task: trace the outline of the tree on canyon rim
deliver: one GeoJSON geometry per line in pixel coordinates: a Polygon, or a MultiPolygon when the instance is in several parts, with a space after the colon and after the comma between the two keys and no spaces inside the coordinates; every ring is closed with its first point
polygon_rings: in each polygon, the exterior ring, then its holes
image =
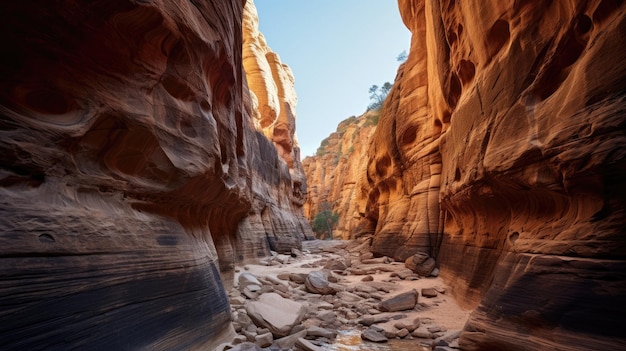
{"type": "Polygon", "coordinates": [[[404,63],[408,59],[408,55],[406,51],[407,50],[403,50],[397,57],[396,60],[401,63],[404,63]]]}
{"type": "Polygon", "coordinates": [[[332,211],[332,205],[327,202],[322,202],[318,208],[318,213],[313,220],[311,226],[314,232],[317,234],[318,238],[322,239],[324,238],[333,239],[332,229],[335,227],[338,222],[338,213],[332,211]]]}
{"type": "Polygon", "coordinates": [[[381,88],[377,85],[372,85],[369,89],[370,96],[370,100],[373,102],[368,106],[367,110],[377,110],[381,108],[388,94],[392,87],[392,84],[386,81],[381,88]]]}

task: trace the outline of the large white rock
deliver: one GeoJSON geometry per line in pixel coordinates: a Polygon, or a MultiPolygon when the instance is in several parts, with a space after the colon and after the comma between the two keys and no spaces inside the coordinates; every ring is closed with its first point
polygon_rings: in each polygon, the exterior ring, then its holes
{"type": "Polygon", "coordinates": [[[262,286],[262,284],[255,275],[251,273],[245,272],[240,274],[238,280],[239,290],[243,290],[246,286],[247,287],[251,285],[256,286],[262,286]]]}
{"type": "Polygon", "coordinates": [[[248,315],[258,327],[268,328],[275,337],[283,337],[289,335],[293,327],[301,322],[306,313],[306,308],[303,304],[286,299],[275,293],[266,293],[261,295],[257,301],[249,302],[246,308],[248,315]]]}

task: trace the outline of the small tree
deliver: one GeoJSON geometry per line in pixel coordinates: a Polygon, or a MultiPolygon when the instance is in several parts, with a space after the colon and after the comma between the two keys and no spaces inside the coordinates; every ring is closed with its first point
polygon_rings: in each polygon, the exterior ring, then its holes
{"type": "Polygon", "coordinates": [[[381,108],[388,94],[392,87],[392,84],[388,82],[385,82],[382,87],[376,85],[372,85],[369,90],[370,95],[370,99],[373,102],[368,106],[368,110],[376,110],[381,108]]]}
{"type": "Polygon", "coordinates": [[[403,63],[408,59],[408,55],[406,51],[407,50],[403,50],[397,57],[397,61],[403,63]]]}
{"type": "Polygon", "coordinates": [[[333,238],[332,230],[338,222],[338,213],[332,211],[332,205],[327,202],[322,202],[318,208],[318,213],[313,220],[311,226],[314,232],[317,233],[319,238],[323,238],[325,237],[329,239],[333,238]]]}

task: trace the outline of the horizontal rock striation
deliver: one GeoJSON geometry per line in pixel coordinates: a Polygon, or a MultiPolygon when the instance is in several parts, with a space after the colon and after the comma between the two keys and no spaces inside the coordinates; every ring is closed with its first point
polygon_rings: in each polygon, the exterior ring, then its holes
{"type": "Polygon", "coordinates": [[[626,220],[626,156],[625,113],[626,49],[626,9],[620,1],[474,2],[400,0],[399,5],[404,22],[413,34],[408,60],[400,68],[368,150],[367,181],[359,201],[364,204],[358,229],[365,233],[373,233],[372,251],[402,260],[420,252],[436,259],[442,276],[449,281],[459,302],[474,310],[459,341],[464,350],[513,350],[546,349],[577,350],[624,348],[624,337],[618,326],[625,312],[626,281],[624,232],[626,220]]]}
{"type": "Polygon", "coordinates": [[[253,172],[252,179],[252,205],[248,214],[240,224],[238,252],[245,259],[269,255],[269,249],[290,254],[292,247],[299,247],[301,238],[312,238],[313,234],[308,223],[301,213],[307,191],[305,175],[300,160],[300,150],[295,131],[295,126],[297,97],[295,91],[293,74],[288,66],[280,61],[279,56],[270,49],[258,27],[258,17],[253,1],[247,1],[244,8],[243,21],[243,64],[249,89],[245,89],[246,99],[246,109],[253,124],[259,147],[258,151],[251,152],[253,172]]]}
{"type": "MultiPolygon", "coordinates": [[[[232,264],[266,254],[271,246],[287,251],[311,233],[301,211],[306,184],[300,174],[293,113],[288,122],[289,133],[279,143],[255,127],[257,112],[243,67],[243,2],[118,1],[83,4],[66,1],[33,4],[16,2],[0,4],[0,37],[5,45],[0,62],[0,270],[0,343],[5,350],[68,349],[211,349],[233,335],[224,284],[231,285],[232,264]],[[286,143],[293,148],[275,147],[286,143]]],[[[289,79],[274,75],[266,79],[289,79]]]]}

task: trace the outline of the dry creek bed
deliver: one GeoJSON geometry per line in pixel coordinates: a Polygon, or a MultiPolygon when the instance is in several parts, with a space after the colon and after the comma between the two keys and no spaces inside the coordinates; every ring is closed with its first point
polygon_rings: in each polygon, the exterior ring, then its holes
{"type": "Polygon", "coordinates": [[[458,336],[470,313],[460,308],[454,299],[446,293],[447,287],[434,271],[429,277],[420,277],[401,262],[395,262],[387,257],[373,258],[367,241],[326,241],[316,240],[303,242],[303,251],[293,249],[291,255],[272,253],[271,257],[263,259],[258,263],[236,268],[235,285],[229,292],[234,328],[237,335],[230,343],[221,345],[217,350],[248,351],[279,351],[290,350],[313,351],[342,350],[400,350],[399,343],[406,345],[407,350],[425,350],[448,351],[458,349],[458,336]],[[336,337],[340,336],[360,334],[359,344],[342,347],[336,337]]]}

